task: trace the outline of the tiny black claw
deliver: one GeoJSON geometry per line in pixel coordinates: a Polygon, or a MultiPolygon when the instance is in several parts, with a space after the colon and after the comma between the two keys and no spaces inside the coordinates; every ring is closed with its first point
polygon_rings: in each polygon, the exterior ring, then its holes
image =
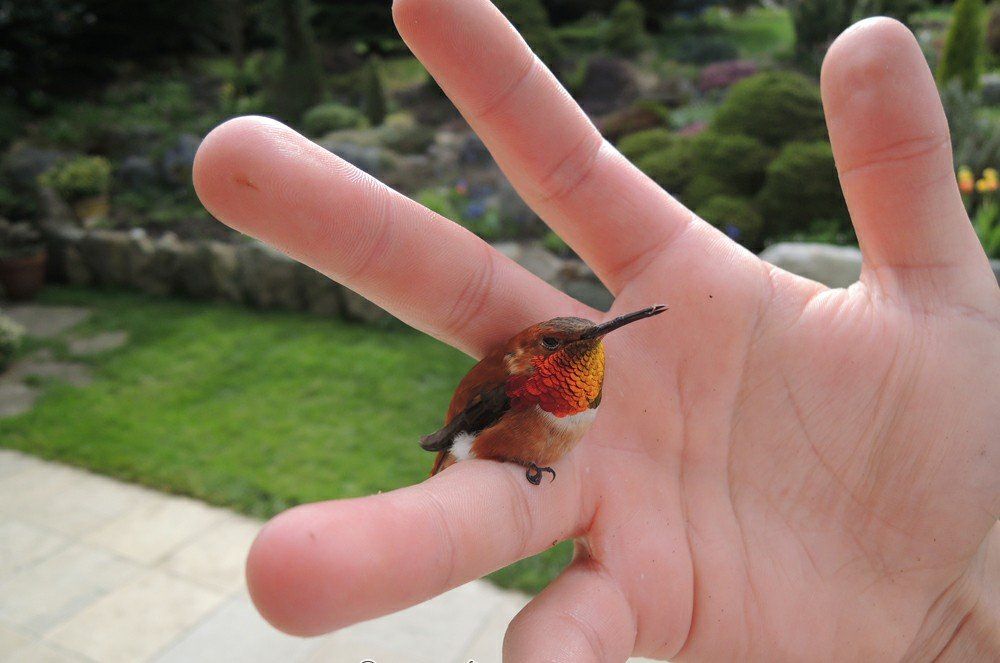
{"type": "Polygon", "coordinates": [[[542,472],[536,465],[530,464],[526,472],[526,478],[528,482],[536,486],[540,484],[542,472]]]}
{"type": "Polygon", "coordinates": [[[556,477],[556,472],[550,467],[541,467],[536,469],[540,470],[539,471],[539,475],[544,472],[550,473],[552,478],[551,478],[550,482],[554,481],[556,477]]]}

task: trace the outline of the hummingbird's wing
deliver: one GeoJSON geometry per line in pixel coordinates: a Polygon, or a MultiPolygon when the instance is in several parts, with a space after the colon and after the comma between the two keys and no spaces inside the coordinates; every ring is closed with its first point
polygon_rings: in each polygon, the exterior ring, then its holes
{"type": "Polygon", "coordinates": [[[477,392],[465,405],[443,428],[433,433],[422,437],[420,444],[423,449],[429,451],[443,451],[451,448],[456,436],[463,433],[475,436],[485,429],[494,425],[511,407],[504,383],[477,392]]]}

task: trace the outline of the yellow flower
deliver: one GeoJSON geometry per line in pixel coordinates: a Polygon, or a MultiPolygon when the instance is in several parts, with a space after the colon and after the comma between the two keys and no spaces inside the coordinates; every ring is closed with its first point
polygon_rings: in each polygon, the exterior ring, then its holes
{"type": "Polygon", "coordinates": [[[995,178],[983,177],[977,181],[975,185],[976,191],[982,194],[996,192],[1000,186],[1000,181],[995,178]]]}
{"type": "Polygon", "coordinates": [[[958,182],[960,190],[963,194],[967,194],[972,193],[975,183],[975,179],[972,172],[969,168],[962,166],[958,171],[958,182]]]}
{"type": "Polygon", "coordinates": [[[983,171],[983,178],[989,180],[996,182],[1000,180],[1000,174],[998,174],[998,170],[994,168],[988,168],[983,171]]]}

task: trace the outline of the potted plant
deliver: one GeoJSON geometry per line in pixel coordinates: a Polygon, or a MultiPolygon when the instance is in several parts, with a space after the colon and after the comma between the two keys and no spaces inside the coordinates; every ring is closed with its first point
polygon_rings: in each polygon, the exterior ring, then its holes
{"type": "Polygon", "coordinates": [[[39,177],[40,183],[55,190],[63,199],[72,205],[75,214],[82,225],[89,226],[107,217],[109,208],[108,193],[111,177],[111,164],[106,158],[97,156],[80,156],[58,163],[39,177]]]}
{"type": "Polygon", "coordinates": [[[25,300],[33,298],[44,285],[47,259],[47,251],[38,230],[28,223],[11,223],[0,218],[0,283],[8,298],[15,300],[25,300]]]}

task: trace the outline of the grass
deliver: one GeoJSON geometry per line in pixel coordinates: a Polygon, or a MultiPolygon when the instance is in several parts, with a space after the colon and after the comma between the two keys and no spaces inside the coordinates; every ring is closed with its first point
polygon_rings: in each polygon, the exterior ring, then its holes
{"type": "MultiPolygon", "coordinates": [[[[364,495],[412,484],[425,478],[432,458],[415,443],[419,436],[438,427],[454,386],[472,363],[465,355],[411,330],[382,330],[299,314],[252,311],[235,307],[114,293],[51,288],[42,301],[90,306],[95,314],[73,332],[80,335],[123,328],[131,338],[124,347],[84,360],[91,364],[96,379],[86,389],[51,383],[32,412],[2,422],[0,444],[166,491],[189,495],[262,518],[303,502],[364,495]]],[[[496,573],[492,579],[503,586],[536,592],[555,576],[569,558],[569,543],[496,573]]],[[[60,357],[65,354],[64,340],[31,344],[34,349],[48,344],[60,357]]]]}

